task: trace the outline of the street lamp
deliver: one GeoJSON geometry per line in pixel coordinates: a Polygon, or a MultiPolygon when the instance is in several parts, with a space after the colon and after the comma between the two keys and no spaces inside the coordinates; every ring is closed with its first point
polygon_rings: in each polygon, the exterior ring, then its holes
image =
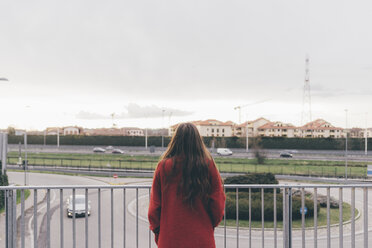
{"type": "Polygon", "coordinates": [[[347,174],[348,158],[348,134],[347,127],[348,125],[347,120],[348,122],[347,117],[348,117],[347,115],[348,111],[349,110],[345,109],[345,122],[346,120],[345,127],[345,142],[346,140],[345,145],[345,178],[347,181],[347,174]]]}

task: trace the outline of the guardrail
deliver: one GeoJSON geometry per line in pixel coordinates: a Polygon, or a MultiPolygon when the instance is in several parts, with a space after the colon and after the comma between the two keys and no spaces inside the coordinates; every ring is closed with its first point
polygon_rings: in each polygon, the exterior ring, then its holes
{"type": "MultiPolygon", "coordinates": [[[[321,243],[321,247],[368,247],[368,195],[371,185],[366,185],[224,185],[228,200],[223,221],[215,231],[216,242],[219,247],[318,247],[321,243]],[[301,225],[297,228],[293,227],[295,216],[299,217],[297,209],[292,209],[295,205],[300,207],[300,215],[301,225]],[[332,223],[332,213],[336,210],[331,210],[331,204],[338,203],[336,223],[332,223]],[[345,220],[344,209],[345,203],[350,204],[349,219],[345,220]],[[319,198],[325,199],[326,208],[319,208],[319,198]],[[313,218],[308,218],[306,208],[313,209],[313,218]],[[265,215],[266,210],[272,210],[272,216],[265,215]],[[313,206],[308,204],[312,192],[313,206]],[[248,204],[248,209],[243,209],[243,201],[248,204]],[[318,221],[325,222],[324,226],[319,226],[318,221]],[[273,198],[272,205],[268,203],[273,198]],[[256,221],[257,215],[260,220],[256,221]]],[[[1,242],[0,247],[12,248],[17,247],[62,247],[155,247],[152,234],[148,227],[146,202],[149,198],[151,186],[147,185],[107,185],[103,186],[14,186],[0,187],[0,191],[5,194],[5,217],[4,224],[4,242],[1,242]],[[66,210],[66,200],[70,195],[74,201],[83,195],[84,205],[83,209],[72,203],[72,210],[66,210]],[[30,190],[32,196],[26,202],[25,197],[25,190],[30,190]],[[20,191],[20,202],[17,208],[16,191],[20,191]],[[83,219],[77,218],[77,214],[85,215],[83,219]],[[89,210],[91,215],[86,214],[89,210]]]]}

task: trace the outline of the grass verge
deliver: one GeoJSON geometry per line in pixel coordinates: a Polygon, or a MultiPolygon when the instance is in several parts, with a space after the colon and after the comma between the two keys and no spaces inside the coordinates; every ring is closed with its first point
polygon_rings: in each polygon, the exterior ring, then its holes
{"type": "MultiPolygon", "coordinates": [[[[323,226],[323,227],[327,225],[327,209],[323,207],[317,210],[319,211],[318,216],[318,228],[323,226]]],[[[339,208],[335,208],[330,210],[330,225],[339,224],[339,208]]],[[[343,222],[350,221],[351,219],[351,205],[347,203],[343,203],[343,222]]],[[[305,215],[305,227],[309,228],[314,226],[314,218],[308,218],[307,219],[305,215]]],[[[301,228],[302,224],[301,219],[292,221],[292,228],[301,228]]],[[[262,226],[261,221],[251,221],[251,228],[261,228],[262,226]]],[[[236,226],[236,219],[226,219],[226,225],[231,227],[236,226]]],[[[249,227],[249,220],[239,220],[239,227],[249,227]]],[[[265,221],[264,226],[266,228],[273,228],[275,224],[271,221],[265,221]]],[[[277,221],[277,227],[282,228],[284,222],[280,221],[277,221]]],[[[358,209],[355,209],[355,216],[358,216],[358,209]]],[[[223,220],[220,225],[224,226],[223,225],[223,220]]]]}

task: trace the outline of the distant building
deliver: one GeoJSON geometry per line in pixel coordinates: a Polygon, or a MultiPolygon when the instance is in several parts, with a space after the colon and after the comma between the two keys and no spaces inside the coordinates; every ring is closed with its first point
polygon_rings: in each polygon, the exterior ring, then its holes
{"type": "Polygon", "coordinates": [[[353,127],[355,128],[347,129],[348,134],[349,132],[349,137],[354,138],[365,138],[366,133],[368,138],[372,137],[372,128],[365,129],[359,128],[353,127]]]}
{"type": "Polygon", "coordinates": [[[57,135],[59,131],[60,136],[61,135],[63,134],[63,129],[58,127],[48,127],[47,129],[46,127],[45,134],[48,135],[57,135]]]}
{"type": "Polygon", "coordinates": [[[134,127],[130,127],[128,128],[122,128],[124,131],[124,135],[127,136],[144,136],[144,130],[139,128],[134,127]]]}
{"type": "Polygon", "coordinates": [[[283,123],[278,121],[276,122],[269,122],[258,128],[258,132],[259,136],[272,137],[290,137],[290,138],[299,136],[299,129],[293,125],[288,123],[283,123]]]}
{"type": "MultiPolygon", "coordinates": [[[[233,136],[233,126],[236,124],[230,121],[226,122],[219,121],[214,119],[207,119],[209,120],[201,121],[202,120],[192,122],[197,128],[200,133],[201,136],[210,137],[229,137],[233,136]]],[[[169,129],[169,136],[172,136],[175,132],[175,131],[179,124],[178,124],[171,126],[169,129]]]]}
{"type": "Polygon", "coordinates": [[[63,127],[63,135],[81,135],[83,132],[83,128],[75,126],[69,126],[67,127],[63,127]]]}
{"type": "Polygon", "coordinates": [[[85,135],[90,136],[125,136],[124,131],[123,129],[115,128],[97,128],[95,129],[84,129],[83,131],[85,135]]]}
{"type": "Polygon", "coordinates": [[[340,138],[344,136],[343,129],[339,127],[336,127],[332,125],[328,122],[322,119],[317,119],[317,120],[310,122],[299,128],[301,136],[302,137],[323,138],[340,138]]]}
{"type": "Polygon", "coordinates": [[[239,137],[245,137],[247,136],[246,134],[248,128],[248,136],[250,137],[254,137],[259,135],[259,127],[260,127],[268,123],[270,123],[270,121],[262,117],[252,121],[248,121],[238,125],[233,126],[233,135],[239,137]]]}

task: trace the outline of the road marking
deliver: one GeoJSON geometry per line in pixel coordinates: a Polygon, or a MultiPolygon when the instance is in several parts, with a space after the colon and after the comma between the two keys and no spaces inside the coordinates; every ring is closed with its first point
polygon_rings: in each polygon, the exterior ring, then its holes
{"type": "MultiPolygon", "coordinates": [[[[30,235],[29,234],[31,241],[31,248],[34,248],[34,232],[32,227],[34,215],[32,213],[32,217],[31,215],[28,225],[28,227],[30,235]]],[[[52,192],[51,190],[52,195],[50,203],[52,204],[55,200],[56,199],[56,195],[53,190],[52,192]]],[[[43,209],[47,207],[47,203],[44,204],[44,205],[37,210],[37,216],[39,212],[43,209]]]]}

